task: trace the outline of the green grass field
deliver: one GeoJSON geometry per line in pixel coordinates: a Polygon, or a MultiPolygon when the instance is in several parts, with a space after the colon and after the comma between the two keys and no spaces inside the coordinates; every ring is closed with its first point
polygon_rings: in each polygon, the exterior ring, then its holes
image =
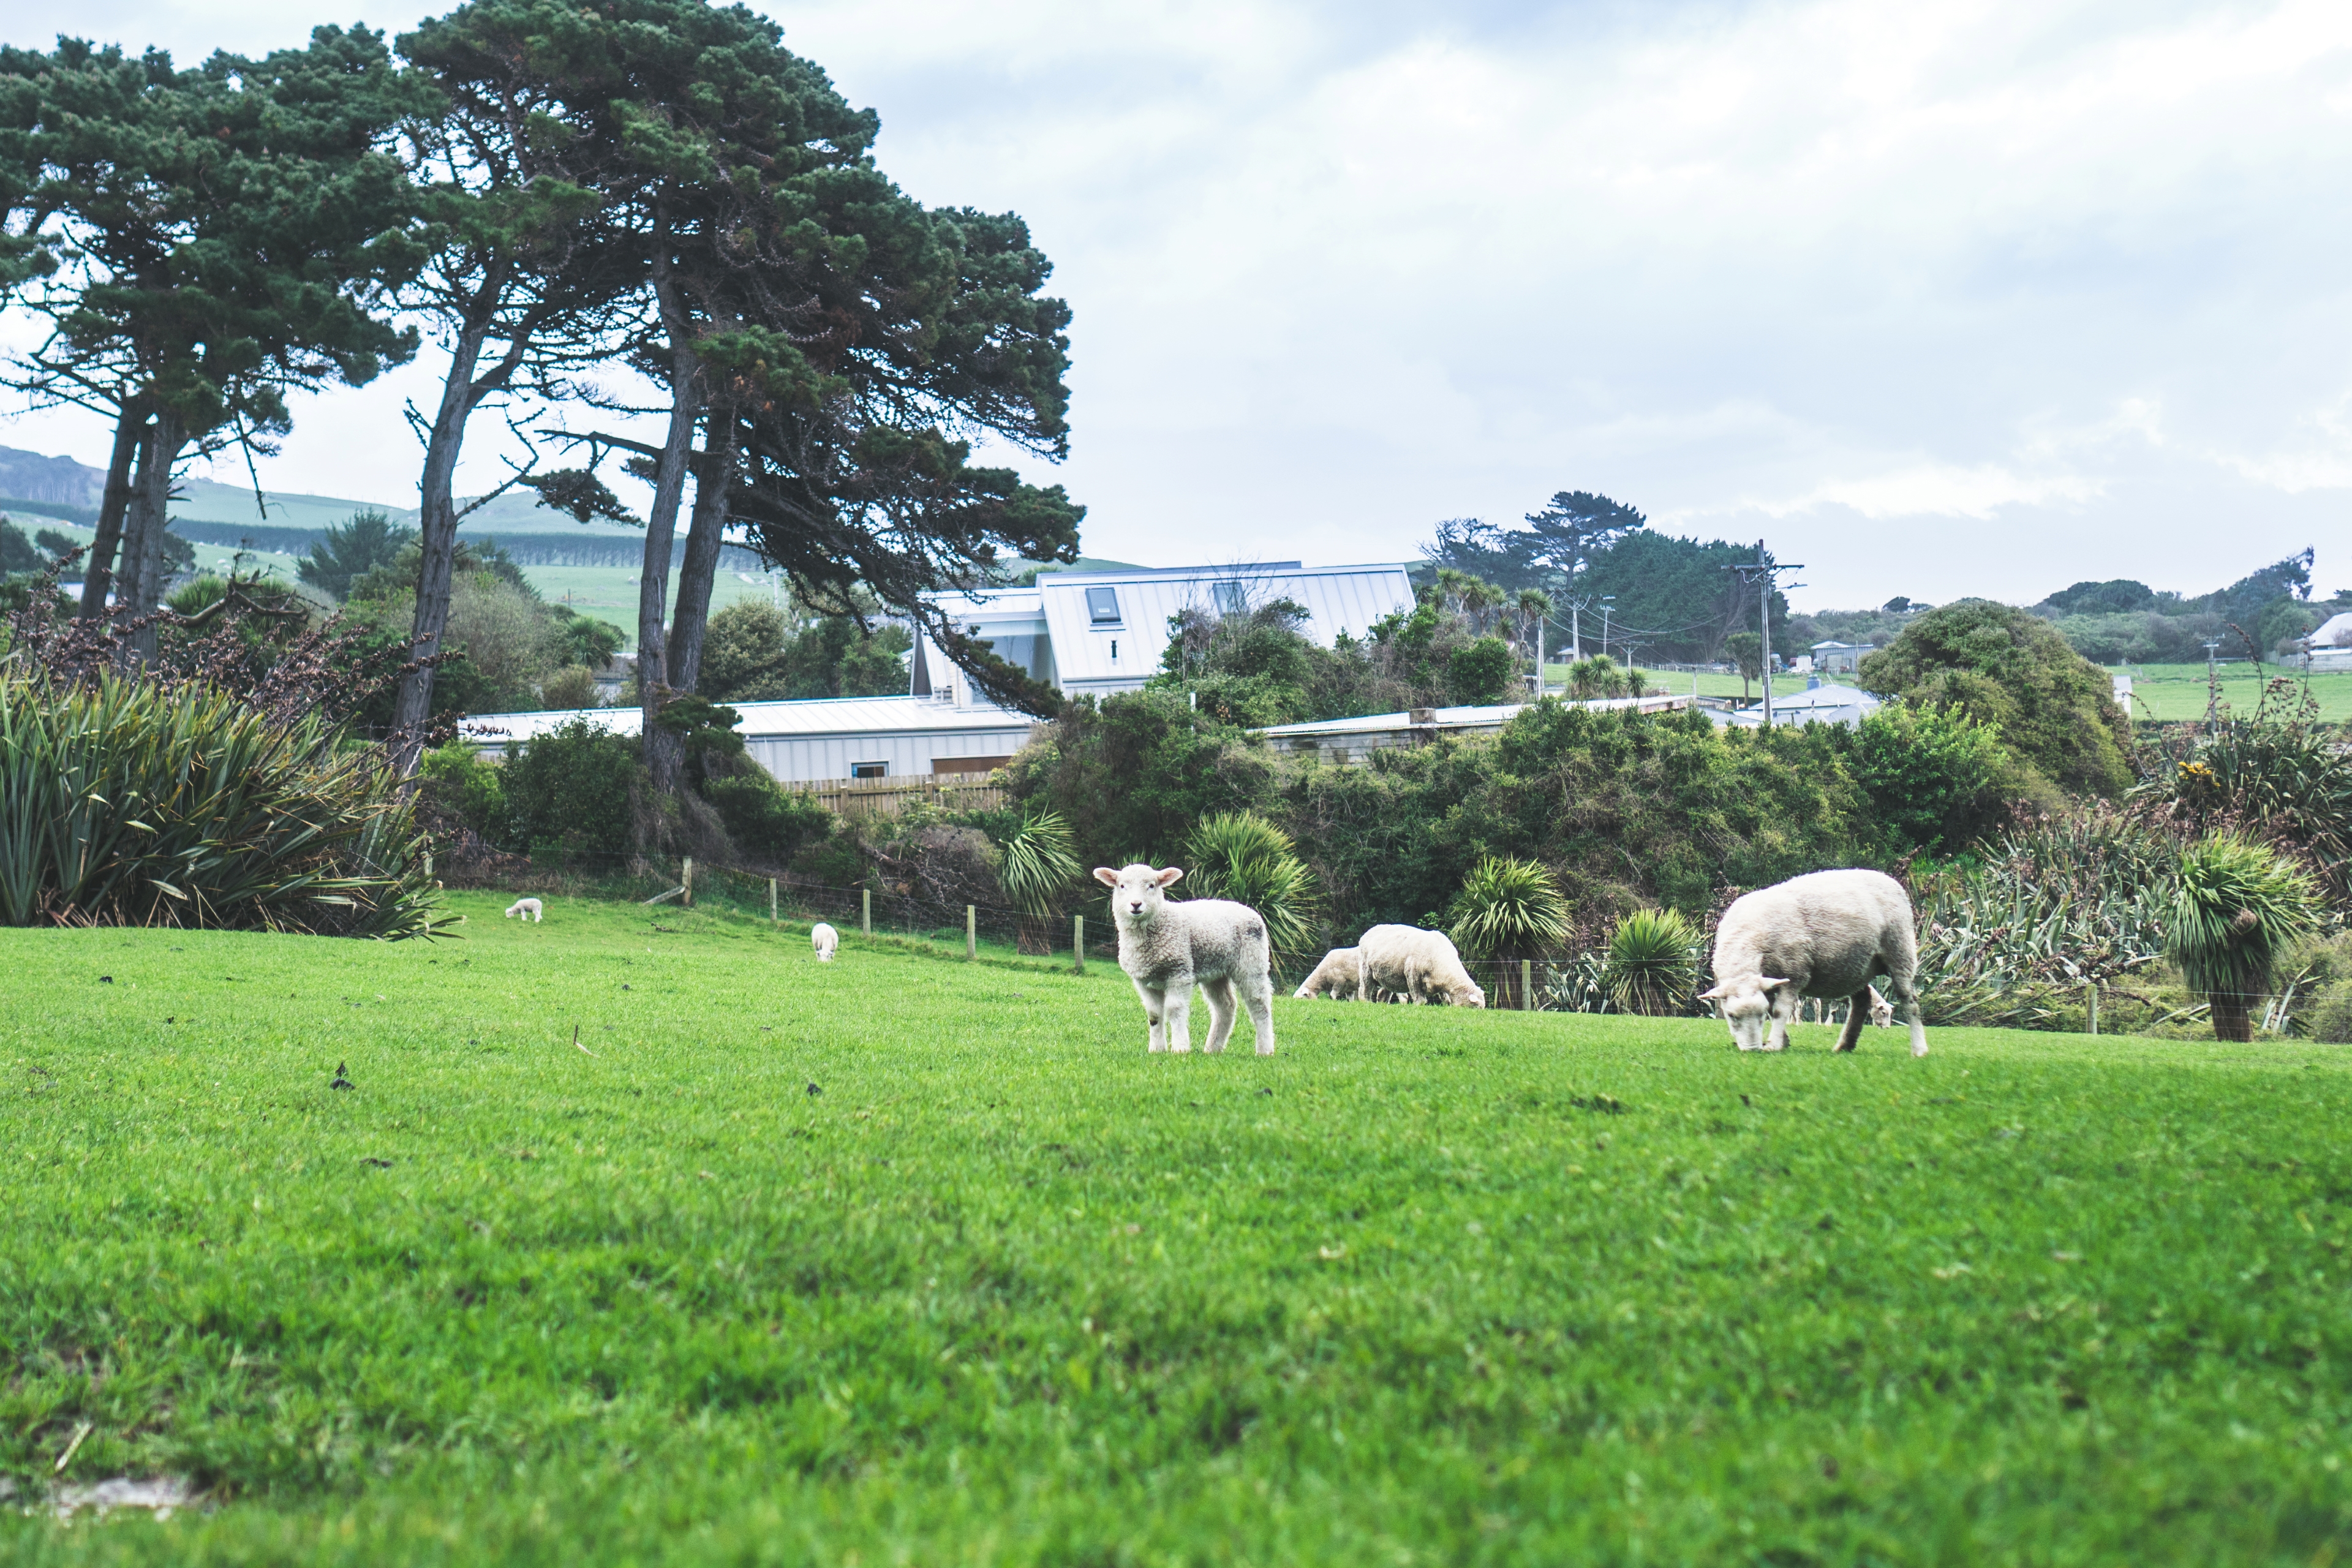
{"type": "MultiPolygon", "coordinates": [[[[2209,692],[2204,665],[2134,665],[2128,672],[2134,677],[2133,718],[2141,720],[2199,721],[2206,717],[2209,692]]],[[[2288,675],[2300,688],[2302,677],[2269,665],[2258,673],[2248,664],[2222,666],[2220,696],[2238,712],[2249,715],[2260,701],[2266,682],[2288,675]]],[[[1690,693],[1695,679],[1700,695],[1741,696],[1744,685],[1737,675],[1643,670],[1648,688],[1671,693],[1690,693]]],[[[2352,722],[2352,672],[2337,671],[2311,676],[2310,688],[2324,719],[2333,723],[2352,722]]],[[[1806,676],[1776,676],[1772,690],[1781,697],[1806,689],[1806,676]]],[[[1555,663],[1547,667],[1554,685],[1565,683],[1568,666],[1555,663]]],[[[1744,686],[1748,697],[1761,697],[1761,682],[1750,681],[1744,686]]],[[[1852,676],[1837,678],[1851,685],[1852,676]]]]}
{"type": "Polygon", "coordinates": [[[1116,969],[963,963],[856,938],[820,967],[801,935],[721,915],[557,901],[540,928],[501,921],[490,896],[456,895],[463,939],[395,945],[232,934],[3,931],[0,1468],[24,1502],[63,1476],[188,1475],[213,1504],[166,1521],[0,1516],[0,1560],[25,1563],[2326,1563],[2352,1541],[2352,1170],[2347,1052],[1942,1030],[1922,1062],[1881,1031],[1845,1058],[1811,1026],[1785,1057],[1739,1056],[1717,1024],[1279,1003],[1279,1056],[1146,1057],[1141,1013],[1116,969]]]}

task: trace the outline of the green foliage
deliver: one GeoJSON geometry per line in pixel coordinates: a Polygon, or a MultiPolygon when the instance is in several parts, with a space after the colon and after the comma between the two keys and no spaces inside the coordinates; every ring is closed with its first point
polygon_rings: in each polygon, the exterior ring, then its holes
{"type": "Polygon", "coordinates": [[[1181,696],[1161,689],[1072,702],[1006,769],[1007,794],[1025,809],[1056,811],[1069,825],[1081,866],[1125,865],[1132,856],[1162,866],[1175,862],[1193,826],[1209,815],[1250,807],[1269,795],[1275,763],[1263,749],[1244,744],[1229,729],[1191,710],[1181,696]]]}
{"type": "Polygon", "coordinates": [[[1215,815],[1203,820],[1186,840],[1186,896],[1228,900],[1253,908],[1265,922],[1270,945],[1276,957],[1295,959],[1321,951],[1318,903],[1312,876],[1297,857],[1291,837],[1256,814],[1245,811],[1215,815]]]}
{"type": "Polygon", "coordinates": [[[1554,948],[1565,941],[1571,928],[1568,905],[1552,873],[1535,861],[1490,856],[1481,860],[1466,879],[1446,911],[1449,934],[1461,952],[1475,958],[1516,959],[1554,948]]]}
{"type": "Polygon", "coordinates": [[[2231,826],[2291,850],[2306,862],[2338,900],[2352,895],[2352,754],[2344,750],[2343,730],[2316,722],[2313,704],[2288,680],[2275,680],[2252,716],[2226,718],[2210,735],[2198,734],[2184,749],[2150,757],[2149,775],[2132,794],[2194,831],[2231,826]]]}
{"type": "Polygon", "coordinates": [[[1613,658],[1604,654],[1597,654],[1569,664],[1567,670],[1567,688],[1570,698],[1580,700],[1613,699],[1631,695],[1630,687],[1639,678],[1633,672],[1621,668],[1613,658]]]}
{"type": "Polygon", "coordinates": [[[1900,696],[1916,707],[1946,707],[1994,728],[2011,753],[2069,793],[2119,796],[2129,784],[2129,721],[2114,704],[2110,678],[2069,647],[2054,627],[2031,612],[1973,598],[1946,605],[1914,619],[1889,647],[1864,658],[1859,684],[1883,696],[1900,696]]]}
{"type": "Polygon", "coordinates": [[[550,841],[579,853],[607,856],[626,853],[633,845],[632,794],[638,782],[637,745],[632,739],[609,732],[583,718],[574,718],[510,752],[503,766],[513,846],[521,849],[550,841]]]}
{"type": "Polygon", "coordinates": [[[912,647],[912,637],[905,626],[890,623],[865,632],[848,616],[824,616],[803,627],[772,605],[747,598],[712,615],[706,636],[698,687],[705,695],[721,701],[787,700],[904,694],[908,683],[903,656],[912,647]]]}
{"type": "MultiPolygon", "coordinates": [[[[513,836],[506,795],[507,770],[481,757],[473,746],[458,740],[423,752],[414,781],[421,806],[451,819],[494,847],[508,843],[513,836]]],[[[518,847],[529,848],[527,838],[518,847]]]]}
{"type": "Polygon", "coordinates": [[[30,539],[8,519],[0,516],[0,575],[33,573],[47,565],[30,539]]]}
{"type": "Polygon", "coordinates": [[[1022,816],[1016,826],[998,840],[994,869],[998,884],[1016,910],[1039,917],[1058,913],[1061,900],[1084,873],[1073,851],[1069,826],[1058,813],[1048,811],[1022,816]]]}
{"type": "Polygon", "coordinates": [[[2316,925],[2321,906],[2318,892],[2310,878],[2270,847],[2231,833],[2217,832],[2197,840],[2182,852],[2166,938],[2166,954],[2180,970],[2187,984],[2211,1002],[2216,1039],[2244,1041],[2252,1038],[2251,1002],[2270,990],[2279,961],[2316,925]]]}
{"type": "Polygon", "coordinates": [[[834,815],[808,794],[783,786],[754,766],[729,776],[706,779],[699,793],[716,810],[732,845],[756,865],[788,868],[803,848],[828,838],[837,824],[834,815]]]}
{"type": "Polygon", "coordinates": [[[1731,634],[1723,639],[1722,651],[1735,665],[1744,683],[1760,679],[1763,674],[1763,642],[1760,633],[1741,631],[1731,634]]]}
{"type": "Polygon", "coordinates": [[[1454,650],[1447,662],[1447,685],[1457,704],[1484,705],[1501,702],[1512,692],[1515,660],[1510,646],[1498,637],[1483,637],[1454,650]]]}
{"type": "Polygon", "coordinates": [[[392,567],[405,549],[415,545],[418,536],[414,529],[393,527],[387,513],[373,510],[355,512],[345,524],[329,527],[296,566],[299,580],[320,590],[339,603],[350,598],[354,583],[381,567],[392,567]]]}
{"type": "Polygon", "coordinates": [[[1927,1022],[2029,1028],[2077,1028],[2086,984],[2137,985],[2137,974],[2160,958],[2177,878],[2179,842],[2134,816],[2103,805],[2040,819],[2000,838],[1977,865],[1915,876],[1912,893],[1920,925],[1918,985],[1927,1022]]]}
{"type": "Polygon", "coordinates": [[[1612,1002],[1622,1011],[1651,1016],[1676,1016],[1687,1012],[1698,989],[1703,936],[1685,916],[1675,910],[1635,910],[1620,918],[1611,936],[1603,984],[1612,1002]]]}
{"type": "Polygon", "coordinates": [[[398,938],[432,932],[438,915],[415,853],[411,818],[376,752],[342,750],[339,733],[314,716],[286,723],[222,695],[110,678],[68,689],[0,672],[0,925],[151,925],[398,938]]]}
{"type": "Polygon", "coordinates": [[[1954,855],[1996,826],[2023,790],[2015,765],[1992,727],[1955,710],[1889,702],[1864,717],[1855,730],[1848,763],[1855,781],[1869,798],[1884,856],[1894,858],[1918,852],[1954,855]]]}
{"type": "Polygon", "coordinates": [[[542,707],[549,710],[577,710],[603,705],[603,690],[595,678],[594,671],[585,665],[572,664],[558,669],[541,683],[540,699],[542,707]]]}

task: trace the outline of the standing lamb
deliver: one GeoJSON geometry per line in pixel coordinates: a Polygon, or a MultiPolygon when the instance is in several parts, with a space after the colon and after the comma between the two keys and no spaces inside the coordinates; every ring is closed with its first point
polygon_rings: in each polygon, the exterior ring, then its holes
{"type": "Polygon", "coordinates": [[[1727,909],[1718,926],[1713,960],[1717,984],[1700,999],[1717,1001],[1740,1050],[1784,1048],[1802,995],[1849,999],[1851,1007],[1835,1049],[1853,1050],[1866,1016],[1885,1005],[1869,982],[1884,973],[1895,1005],[1906,1013],[1914,1057],[1924,1056],[1928,1048],[1914,981],[1917,956],[1912,909],[1902,885],[1882,873],[1863,869],[1838,869],[1811,873],[1741,897],[1727,909]]]}
{"type": "Polygon", "coordinates": [[[812,942],[818,963],[833,962],[839,942],[838,932],[829,923],[818,922],[811,929],[812,942]]]}
{"type": "Polygon", "coordinates": [[[541,900],[530,897],[520,897],[504,911],[506,917],[515,917],[519,915],[527,921],[537,923],[543,922],[543,907],[541,900]]]}
{"type": "Polygon", "coordinates": [[[1119,869],[1096,868],[1095,878],[1110,888],[1121,968],[1131,978],[1150,1020],[1148,1051],[1190,1052],[1189,1017],[1192,988],[1199,983],[1211,1006],[1212,1025],[1203,1050],[1222,1052],[1234,1026],[1236,993],[1252,1023],[1258,1056],[1275,1054],[1269,942],[1264,919],[1245,905],[1218,899],[1168,903],[1164,890],[1182,878],[1181,868],[1157,869],[1137,863],[1119,869]]]}
{"type": "Polygon", "coordinates": [[[1359,949],[1351,947],[1331,950],[1294,993],[1295,998],[1329,997],[1336,1000],[1350,999],[1357,995],[1359,982],[1359,949]]]}
{"type": "Polygon", "coordinates": [[[1486,1005],[1484,991],[1470,978],[1453,942],[1443,933],[1399,924],[1372,926],[1359,942],[1358,998],[1372,997],[1382,992],[1402,993],[1418,1004],[1434,999],[1460,1006],[1482,1008],[1486,1005]]]}

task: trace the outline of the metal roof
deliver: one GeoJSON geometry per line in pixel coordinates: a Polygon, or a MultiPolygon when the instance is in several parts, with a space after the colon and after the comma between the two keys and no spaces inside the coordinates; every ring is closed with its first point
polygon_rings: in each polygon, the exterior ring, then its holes
{"type": "MultiPolygon", "coordinates": [[[[741,718],[737,730],[747,741],[774,738],[999,731],[1025,732],[1039,721],[1019,711],[985,705],[964,707],[942,700],[908,696],[731,703],[741,718]]],[[[642,710],[633,706],[471,716],[461,724],[460,736],[476,744],[490,745],[533,740],[572,720],[583,720],[609,732],[634,737],[641,732],[642,710]]]]}
{"type": "MultiPolygon", "coordinates": [[[[1272,739],[1349,735],[1406,730],[1475,730],[1501,727],[1533,704],[1500,704],[1444,707],[1303,722],[1263,728],[1252,732],[1272,739]]],[[[1567,700],[1561,706],[1588,710],[1615,710],[1664,711],[1689,706],[1693,699],[1686,695],[1654,693],[1645,697],[1567,700]]]]}

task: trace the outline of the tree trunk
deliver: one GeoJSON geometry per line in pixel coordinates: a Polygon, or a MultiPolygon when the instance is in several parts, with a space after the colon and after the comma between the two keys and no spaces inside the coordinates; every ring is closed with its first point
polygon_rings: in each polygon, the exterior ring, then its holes
{"type": "Polygon", "coordinates": [[[2236,992],[2213,992],[2209,996],[2216,1040],[2248,1044],[2252,1039],[2252,994],[2236,992]]]}
{"type": "Polygon", "coordinates": [[[656,465],[654,499],[649,510],[641,578],[636,670],[641,701],[643,753],[656,789],[665,795],[676,793],[683,782],[683,741],[661,730],[656,721],[660,709],[673,693],[667,657],[666,614],[676,522],[699,410],[698,363],[690,341],[683,305],[668,275],[667,258],[656,244],[653,287],[671,342],[670,387],[672,405],[667,438],[656,465]]]}
{"type": "MultiPolygon", "coordinates": [[[[468,417],[486,390],[476,386],[474,378],[488,325],[487,318],[467,324],[456,337],[452,361],[429,438],[420,486],[420,573],[412,626],[411,660],[424,660],[438,653],[447,621],[458,518],[454,497],[454,474],[460,457],[468,417]]],[[[413,771],[421,753],[423,734],[431,716],[435,669],[427,663],[404,676],[395,702],[394,724],[400,770],[404,776],[413,771]]]]}
{"type": "Polygon", "coordinates": [[[723,533],[728,516],[728,494],[735,473],[736,437],[731,410],[715,406],[709,421],[706,453],[698,468],[690,533],[680,572],[678,590],[668,635],[667,662],[673,689],[688,692],[698,689],[699,659],[703,651],[717,568],[722,553],[723,533]]]}
{"type": "MultiPolygon", "coordinates": [[[[163,588],[165,536],[173,471],[189,437],[176,415],[160,409],[149,428],[140,465],[140,484],[127,509],[122,552],[123,567],[116,599],[135,617],[150,616],[161,603],[163,588]]],[[[157,628],[152,622],[133,634],[130,652],[132,662],[143,665],[152,662],[158,647],[157,628]]]]}
{"type": "Polygon", "coordinates": [[[142,399],[131,399],[120,410],[94,542],[85,563],[84,584],[79,615],[83,620],[97,619],[104,616],[107,597],[114,577],[114,564],[131,498],[134,458],[144,449],[149,419],[142,399]]]}

